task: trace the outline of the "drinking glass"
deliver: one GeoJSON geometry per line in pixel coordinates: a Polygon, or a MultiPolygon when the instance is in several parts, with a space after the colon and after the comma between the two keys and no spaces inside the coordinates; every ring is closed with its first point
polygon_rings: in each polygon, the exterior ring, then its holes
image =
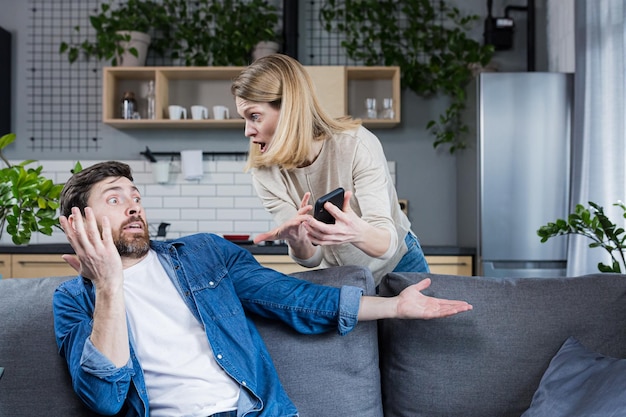
{"type": "Polygon", "coordinates": [[[393,109],[393,99],[391,98],[384,98],[383,101],[382,119],[392,119],[395,117],[395,113],[393,109]]]}
{"type": "Polygon", "coordinates": [[[366,118],[374,119],[377,118],[377,111],[376,98],[366,98],[365,100],[366,112],[366,118]]]}

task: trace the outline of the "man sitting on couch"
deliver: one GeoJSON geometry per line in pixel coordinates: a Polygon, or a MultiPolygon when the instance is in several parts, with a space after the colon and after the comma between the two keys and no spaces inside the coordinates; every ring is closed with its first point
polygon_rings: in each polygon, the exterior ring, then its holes
{"type": "MultiPolygon", "coordinates": [[[[334,288],[312,284],[261,266],[248,251],[213,234],[202,233],[167,242],[150,241],[145,214],[128,165],[112,161],[93,165],[72,176],[65,185],[61,197],[61,225],[76,254],[62,256],[80,275],[56,289],[53,302],[57,343],[68,364],[75,391],[86,404],[96,412],[111,415],[126,407],[128,416],[291,416],[298,413],[281,386],[269,355],[256,329],[246,317],[244,311],[282,320],[301,333],[319,333],[337,329],[340,334],[348,333],[359,321],[391,317],[425,319],[444,317],[472,309],[467,302],[427,297],[421,293],[431,282],[426,280],[407,288],[395,297],[367,297],[356,287],[334,288]]],[[[311,216],[302,215],[303,223],[311,216]]]]}

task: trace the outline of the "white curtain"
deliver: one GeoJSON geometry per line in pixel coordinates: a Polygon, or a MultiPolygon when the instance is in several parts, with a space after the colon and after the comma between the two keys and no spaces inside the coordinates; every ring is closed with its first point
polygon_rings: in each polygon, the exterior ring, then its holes
{"type": "Polygon", "coordinates": [[[546,11],[547,9],[547,28],[546,32],[547,36],[548,69],[552,72],[564,72],[573,73],[575,70],[575,51],[574,20],[575,0],[547,0],[546,11]]]}
{"type": "MultiPolygon", "coordinates": [[[[572,170],[571,206],[580,203],[586,206],[592,201],[604,207],[605,212],[613,222],[624,228],[622,210],[612,205],[619,200],[626,201],[625,185],[626,173],[626,146],[625,142],[626,122],[625,96],[626,90],[625,67],[626,47],[625,25],[626,0],[576,0],[575,7],[575,90],[574,135],[572,170]]],[[[609,263],[610,258],[603,248],[589,248],[590,239],[578,235],[570,236],[568,255],[568,276],[598,272],[597,262],[609,263]]]]}

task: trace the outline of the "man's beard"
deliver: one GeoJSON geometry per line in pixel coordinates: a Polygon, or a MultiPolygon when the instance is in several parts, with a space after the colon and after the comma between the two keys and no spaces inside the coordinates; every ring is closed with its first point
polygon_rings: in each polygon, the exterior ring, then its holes
{"type": "Polygon", "coordinates": [[[136,259],[140,258],[146,255],[150,248],[150,238],[147,225],[143,219],[138,217],[129,220],[126,224],[121,226],[118,236],[114,238],[114,243],[120,256],[136,259]],[[143,233],[141,234],[134,233],[129,235],[123,234],[123,229],[127,223],[140,221],[143,225],[143,233]]]}

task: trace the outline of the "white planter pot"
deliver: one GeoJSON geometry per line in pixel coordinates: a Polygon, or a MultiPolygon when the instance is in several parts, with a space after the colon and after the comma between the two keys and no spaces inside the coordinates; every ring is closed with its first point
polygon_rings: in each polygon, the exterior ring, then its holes
{"type": "Polygon", "coordinates": [[[131,38],[130,41],[120,43],[125,52],[120,56],[117,57],[117,66],[144,66],[146,61],[147,53],[151,38],[148,34],[142,32],[132,31],[119,31],[120,34],[130,34],[131,38]],[[135,48],[139,55],[136,57],[128,51],[130,48],[135,48]]]}
{"type": "Polygon", "coordinates": [[[253,60],[269,55],[273,54],[278,52],[280,46],[277,42],[269,41],[261,41],[255,45],[252,55],[253,60]]]}

